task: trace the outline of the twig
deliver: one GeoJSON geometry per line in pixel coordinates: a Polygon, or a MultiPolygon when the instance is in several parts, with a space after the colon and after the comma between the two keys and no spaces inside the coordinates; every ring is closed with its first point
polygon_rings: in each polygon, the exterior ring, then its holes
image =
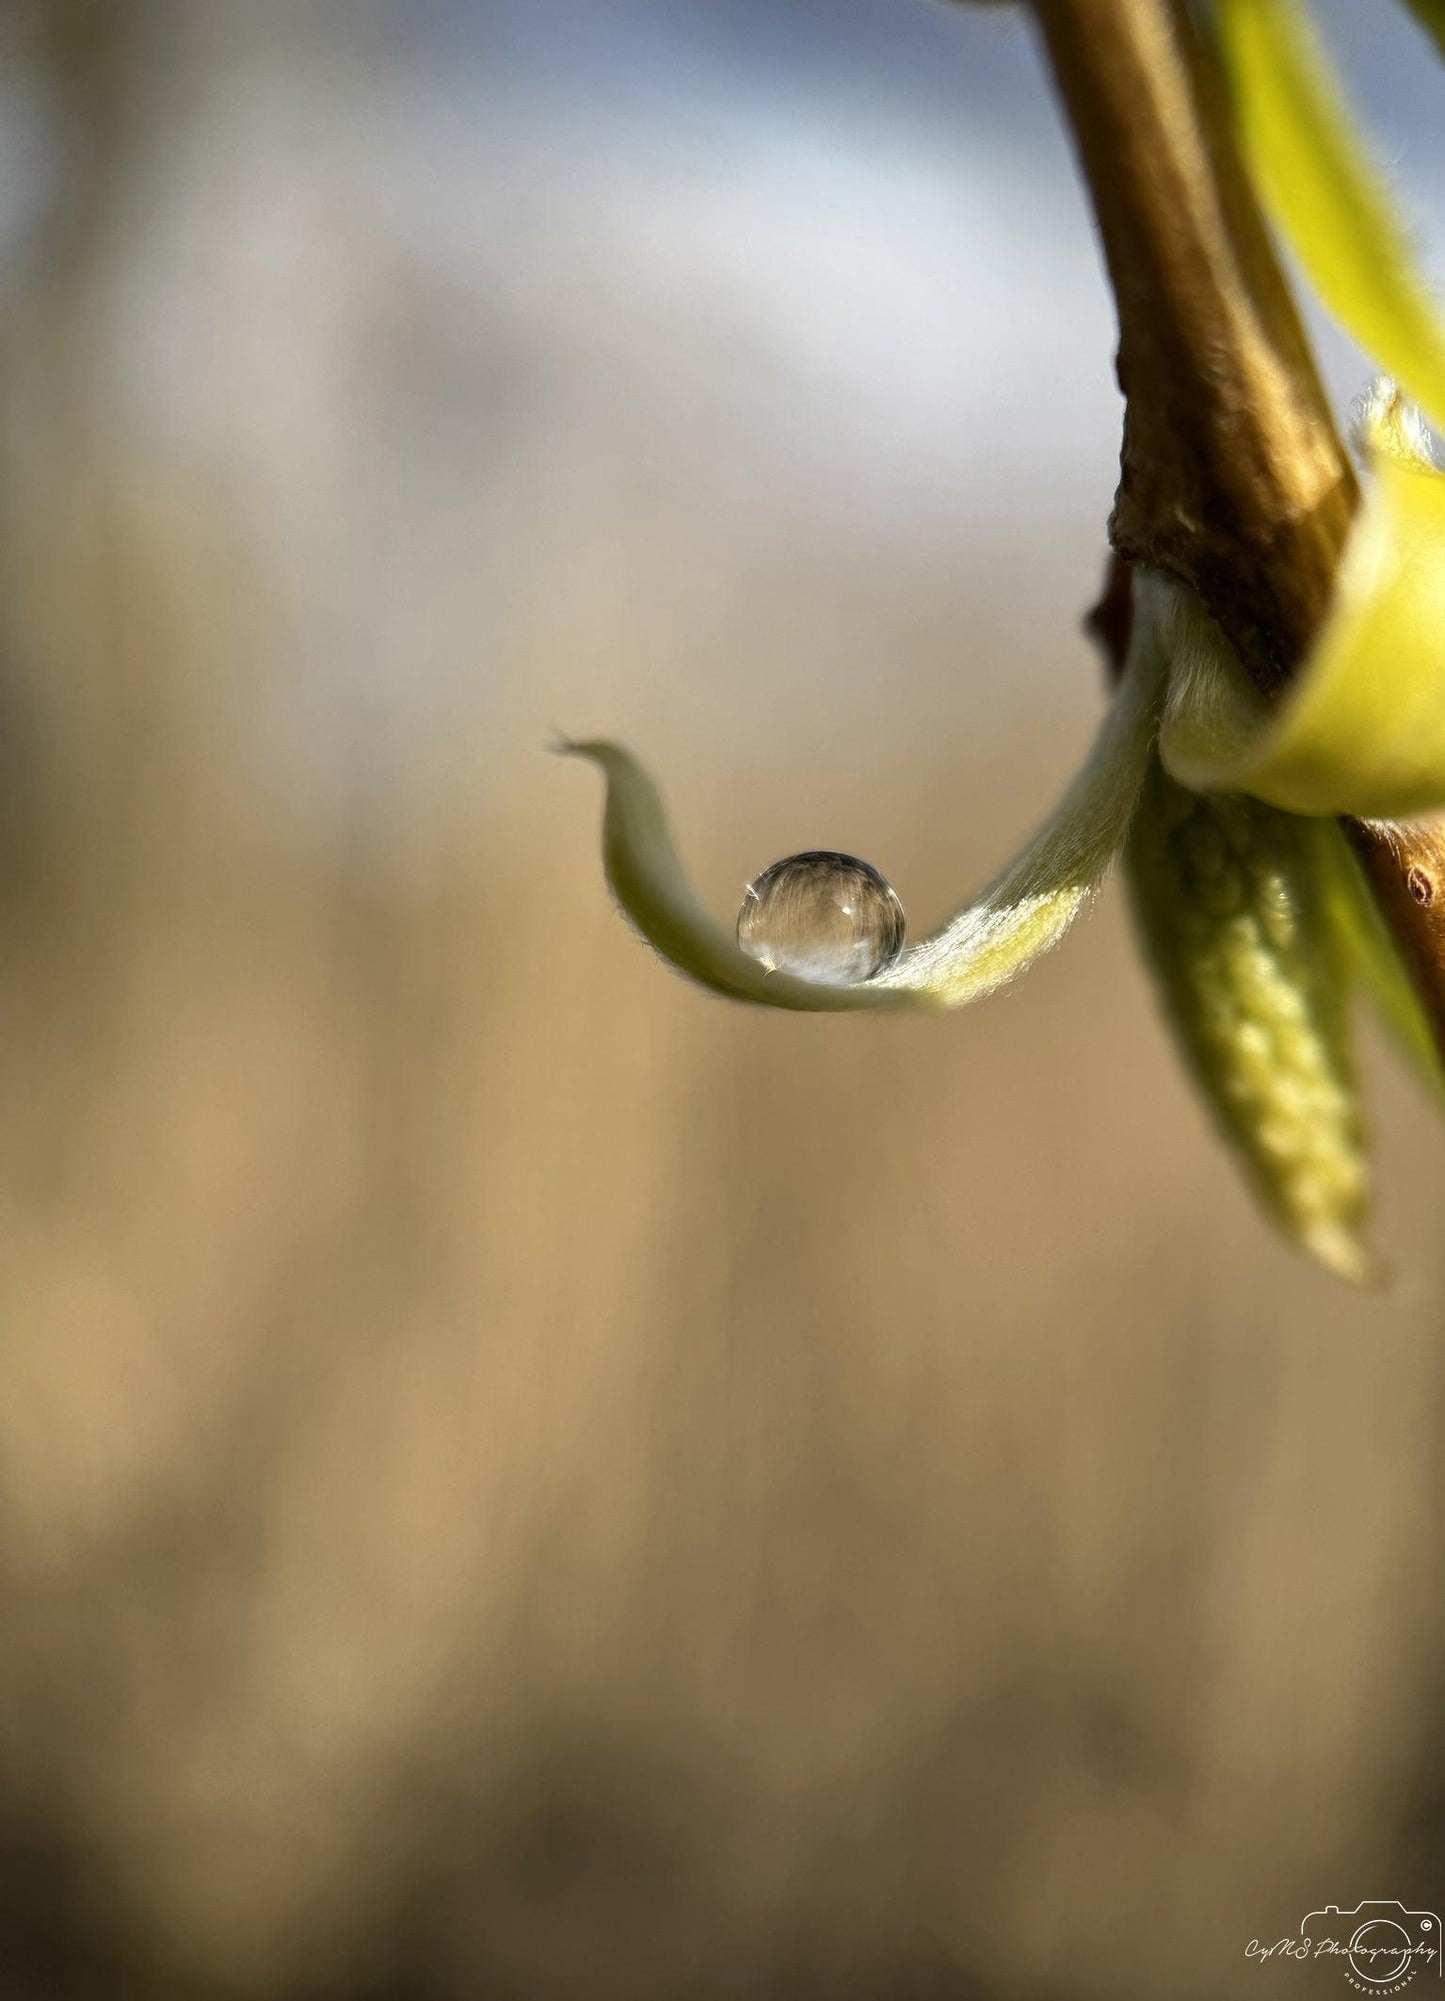
{"type": "MultiPolygon", "coordinates": [[[[1231,137],[1217,77],[1181,0],[1032,0],[1098,219],[1119,318],[1118,376],[1127,401],[1121,478],[1109,531],[1117,556],[1171,570],[1195,588],[1265,695],[1275,696],[1303,661],[1325,616],[1358,498],[1356,482],[1270,239],[1231,137]]],[[[1445,1047],[1445,820],[1389,827],[1351,820],[1343,823],[1445,1047]]]]}

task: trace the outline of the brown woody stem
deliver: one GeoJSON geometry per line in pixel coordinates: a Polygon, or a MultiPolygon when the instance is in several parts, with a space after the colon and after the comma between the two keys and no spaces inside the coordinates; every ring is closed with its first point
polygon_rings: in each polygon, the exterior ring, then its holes
{"type": "MultiPolygon", "coordinates": [[[[1274,697],[1303,661],[1324,618],[1358,499],[1357,487],[1294,305],[1231,134],[1219,82],[1182,0],[1032,0],[1096,212],[1119,317],[1118,376],[1126,401],[1121,477],[1109,531],[1117,557],[1170,570],[1195,588],[1264,694],[1274,697]]],[[[1445,1046],[1445,824],[1444,820],[1397,827],[1346,821],[1346,830],[1445,1046]]]]}

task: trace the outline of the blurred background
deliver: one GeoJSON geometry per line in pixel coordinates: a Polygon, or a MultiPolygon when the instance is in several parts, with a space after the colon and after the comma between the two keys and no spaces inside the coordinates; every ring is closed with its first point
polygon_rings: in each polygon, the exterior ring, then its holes
{"type": "MultiPolygon", "coordinates": [[[[834,1998],[1308,1995],[1339,1971],[1245,1960],[1322,1904],[1445,1899],[1441,1125],[1369,1042],[1391,1290],[1354,1296],[1291,1257],[1255,1217],[1168,1051],[1116,894],[1012,995],[946,1020],[796,1018],[729,1008],[663,973],[611,911],[600,871],[596,774],[544,754],[553,728],[620,736],[664,775],[683,843],[719,911],[774,857],[810,845],[856,850],[890,875],[921,933],[984,882],[1052,803],[1099,715],[1100,669],[1077,629],[1099,581],[1119,441],[1110,307],[1085,206],[1026,22],[923,0],[5,0],[0,25],[0,1984],[5,1997],[834,1998]]],[[[1333,0],[1324,18],[1442,272],[1445,83],[1408,18],[1381,0],[1333,0]]],[[[1321,329],[1342,409],[1368,368],[1321,329]]]]}

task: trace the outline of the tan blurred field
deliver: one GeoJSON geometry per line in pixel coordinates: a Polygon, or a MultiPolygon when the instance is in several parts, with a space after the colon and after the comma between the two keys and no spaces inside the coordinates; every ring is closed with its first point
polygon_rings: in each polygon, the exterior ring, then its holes
{"type": "MultiPolygon", "coordinates": [[[[815,839],[856,847],[886,868],[921,926],[979,884],[1047,807],[1093,725],[1096,669],[1076,631],[1099,548],[1017,508],[963,554],[940,532],[870,536],[802,503],[766,524],[681,497],[691,470],[658,472],[590,364],[515,379],[483,353],[483,413],[456,445],[447,426],[482,390],[430,406],[455,308],[362,233],[320,269],[345,188],[325,162],[297,192],[299,249],[188,237],[148,266],[165,163],[195,102],[224,130],[245,36],[154,71],[155,12],[121,10],[51,58],[83,150],[37,249],[10,274],[4,350],[0,1258],[0,1989],[8,1996],[584,1997],[1307,1996],[1339,1974],[1244,1959],[1325,1902],[1440,1905],[1441,1130],[1371,1044],[1391,1291],[1354,1296],[1294,1261],[1250,1211],[1167,1050],[1115,896],[1011,996],[940,1022],[798,1019],[728,1009],[665,975],[608,909],[597,856],[595,778],[542,754],[550,722],[627,734],[666,772],[686,845],[721,908],[763,861],[815,839]],[[135,353],[134,300],[183,282],[201,332],[236,323],[202,368],[135,353]],[[304,282],[304,363],[243,322],[251,286],[304,282]]],[[[372,105],[377,59],[338,34],[340,119],[372,105]]],[[[578,331],[552,302],[536,321],[564,357],[578,331]]]]}

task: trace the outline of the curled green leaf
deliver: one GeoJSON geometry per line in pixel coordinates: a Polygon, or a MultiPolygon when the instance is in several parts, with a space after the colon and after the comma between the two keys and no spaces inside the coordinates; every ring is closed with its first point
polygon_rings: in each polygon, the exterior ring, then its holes
{"type": "Polygon", "coordinates": [[[1157,763],[1147,780],[1126,850],[1126,871],[1140,939],[1186,1064],[1262,1202],[1289,1236],[1331,1272],[1354,1281],[1370,1276],[1371,1262],[1360,1235],[1368,1206],[1369,1180],[1349,1046],[1347,981],[1327,909],[1330,886],[1324,867],[1330,823],[1296,817],[1245,797],[1198,798],[1174,783],[1157,763]]]}
{"type": "Polygon", "coordinates": [[[1445,426],[1445,329],[1432,296],[1416,270],[1411,245],[1390,190],[1360,140],[1343,94],[1297,0],[1215,0],[1217,34],[1234,106],[1236,124],[1252,176],[1325,304],[1346,330],[1419,402],[1437,425],[1445,426]]]}
{"type": "Polygon", "coordinates": [[[596,763],[607,781],[603,842],[605,872],[616,899],[637,930],[675,969],[715,992],[751,1003],[805,1011],[839,1011],[958,1006],[997,990],[1060,938],[1098,885],[1123,841],[1152,750],[1160,691],[1160,656],[1152,625],[1142,622],[1128,664],[1084,766],[1042,831],[988,890],[935,934],[908,948],[886,972],[857,984],[834,984],[769,969],[740,948],[731,932],[707,911],[692,888],[673,841],[661,795],[645,768],[622,746],[604,740],[566,741],[558,748],[596,763]]]}
{"type": "Polygon", "coordinates": [[[1415,458],[1389,448],[1379,453],[1369,495],[1346,552],[1330,617],[1308,664],[1283,703],[1270,711],[1250,683],[1232,648],[1191,591],[1156,579],[1153,600],[1169,665],[1169,688],[1159,744],[1170,775],[1193,790],[1243,792],[1294,813],[1390,819],[1410,817],[1445,805],[1445,477],[1415,458]]]}

